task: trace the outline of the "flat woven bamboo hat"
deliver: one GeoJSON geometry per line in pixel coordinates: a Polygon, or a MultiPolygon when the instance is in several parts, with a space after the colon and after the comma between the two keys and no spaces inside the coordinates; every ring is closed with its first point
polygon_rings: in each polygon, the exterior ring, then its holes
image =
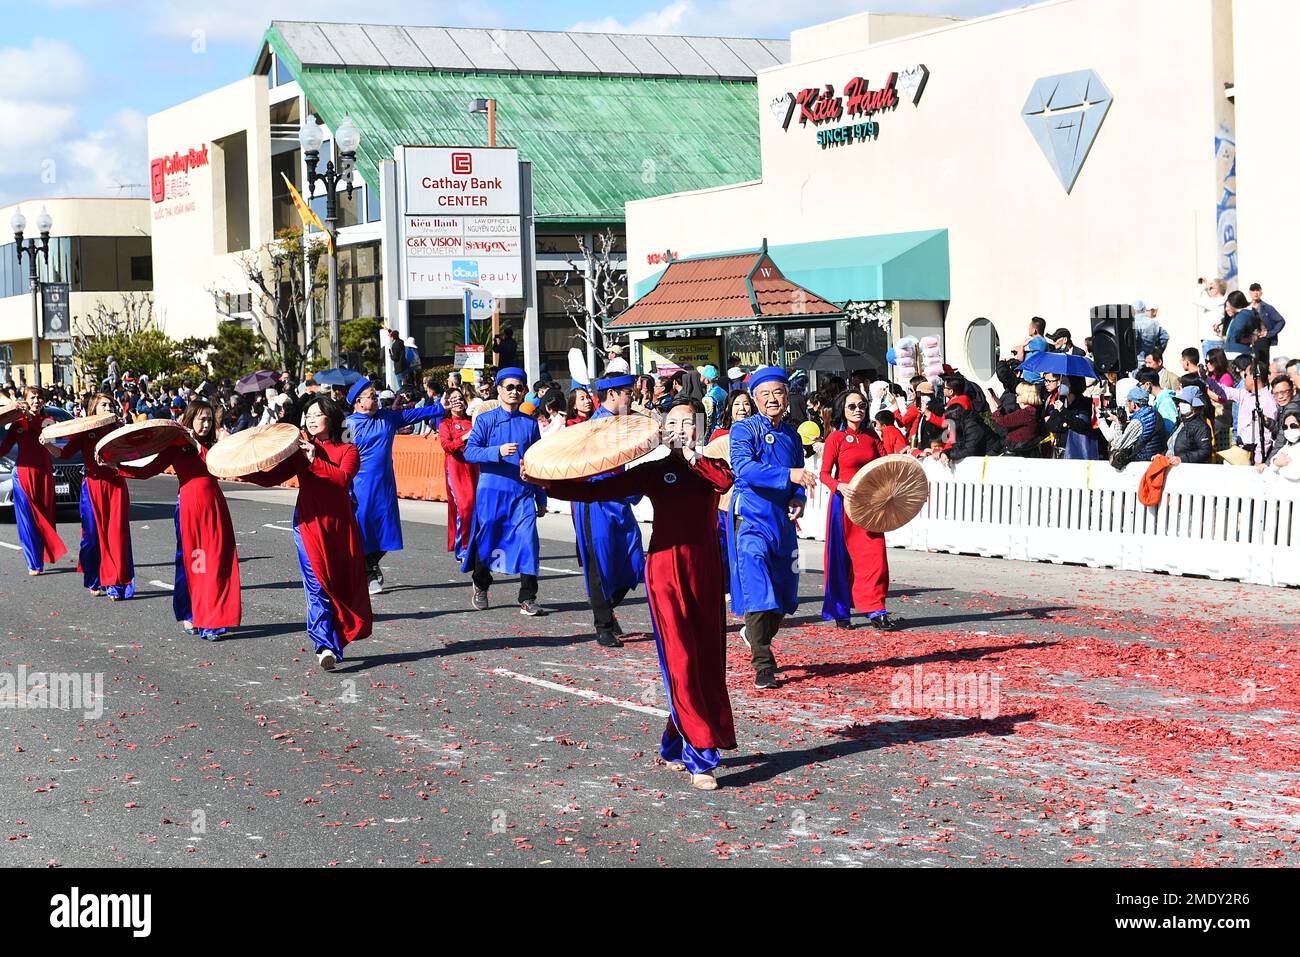
{"type": "Polygon", "coordinates": [[[881,533],[895,530],[907,524],[921,512],[928,498],[928,480],[921,465],[911,456],[896,454],[874,460],[862,468],[849,484],[852,496],[845,500],[845,509],[850,521],[869,531],[881,533]]]}
{"type": "Polygon", "coordinates": [[[19,418],[24,414],[25,410],[21,404],[5,400],[0,400],[0,427],[6,426],[19,418]]]}
{"type": "Polygon", "coordinates": [[[46,426],[42,430],[42,435],[54,439],[61,439],[96,430],[120,423],[120,417],[113,413],[104,413],[91,416],[81,417],[61,422],[56,422],[46,426]]]}
{"type": "Polygon", "coordinates": [[[179,423],[169,420],[149,420],[139,423],[128,424],[109,433],[96,444],[96,459],[105,464],[115,466],[149,457],[172,445],[182,444],[189,439],[187,432],[179,423]]]}
{"type": "Polygon", "coordinates": [[[208,452],[206,461],[209,472],[217,478],[232,479],[271,470],[297,452],[301,433],[296,426],[285,423],[274,423],[241,431],[216,443],[208,452]]]}
{"type": "MultiPolygon", "coordinates": [[[[730,457],[730,434],[724,434],[709,442],[701,451],[701,456],[721,460],[729,463],[730,457]]],[[[732,494],[732,490],[730,489],[720,496],[718,506],[719,511],[728,512],[732,494]]]]}
{"type": "Polygon", "coordinates": [[[582,479],[605,473],[634,461],[658,447],[660,443],[660,427],[652,418],[633,414],[600,417],[567,427],[550,434],[529,448],[525,456],[528,477],[549,480],[582,479]]]}

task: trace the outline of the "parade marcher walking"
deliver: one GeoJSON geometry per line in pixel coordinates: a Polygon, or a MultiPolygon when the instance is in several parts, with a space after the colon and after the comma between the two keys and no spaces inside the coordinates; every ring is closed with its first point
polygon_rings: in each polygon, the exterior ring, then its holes
{"type": "Polygon", "coordinates": [[[784,421],[788,400],[788,376],[780,367],[765,367],[752,374],[748,383],[757,413],[733,426],[730,432],[730,463],[736,479],[728,519],[728,545],[733,613],[746,617],[741,634],[751,651],[756,689],[775,688],[777,663],[770,646],[785,617],[797,610],[800,557],[794,522],[803,514],[807,490],[817,487],[816,475],[804,467],[803,442],[793,425],[784,421]]]}
{"type": "Polygon", "coordinates": [[[660,755],[671,769],[689,771],[696,789],[713,790],[718,786],[713,774],[720,761],[719,750],[736,748],[734,724],[726,684],[725,617],[717,540],[712,533],[711,516],[717,511],[719,495],[732,485],[732,475],[724,462],[699,456],[697,429],[705,414],[700,400],[679,398],[669,410],[663,428],[664,441],[673,451],[666,457],[593,481],[546,482],[546,489],[559,498],[580,502],[620,502],[630,498],[648,497],[654,506],[655,522],[647,557],[645,575],[652,626],[670,713],[660,746],[660,755]]]}
{"type": "Polygon", "coordinates": [[[479,471],[477,466],[467,461],[464,453],[473,422],[466,413],[466,400],[462,389],[451,389],[446,395],[445,402],[448,413],[438,428],[439,441],[444,452],[448,498],[448,549],[458,561],[463,562],[469,545],[479,471]]]}
{"type": "Polygon", "coordinates": [[[373,616],[362,537],[351,499],[351,485],[361,466],[357,446],[342,441],[344,409],[331,398],[319,393],[306,401],[303,412],[303,426],[309,438],[300,440],[298,452],[272,470],[245,476],[250,481],[270,488],[297,477],[298,495],[293,517],[293,532],[307,604],[307,631],[322,669],[330,672],[343,657],[343,647],[372,634],[373,616]]]}
{"type": "Polygon", "coordinates": [[[886,610],[889,574],[884,534],[867,530],[850,521],[843,505],[850,491],[849,483],[862,467],[886,454],[882,441],[866,420],[867,400],[861,391],[851,390],[837,398],[834,416],[835,429],[827,439],[823,453],[820,480],[832,495],[827,512],[825,559],[825,595],[821,618],[835,621],[840,628],[849,628],[853,609],[867,614],[869,625],[880,630],[892,630],[897,626],[886,610]]]}
{"type": "Polygon", "coordinates": [[[206,454],[216,440],[215,411],[207,402],[196,400],[188,405],[180,421],[196,442],[166,447],[147,466],[119,466],[119,472],[134,479],[146,479],[161,474],[171,466],[179,482],[175,521],[177,544],[172,608],[185,633],[198,634],[208,640],[216,640],[229,628],[238,627],[241,619],[241,586],[233,525],[227,503],[218,483],[206,467],[206,454]]]}
{"type": "Polygon", "coordinates": [[[95,459],[95,445],[104,435],[121,424],[116,403],[111,395],[100,393],[93,396],[87,411],[87,416],[110,414],[116,418],[105,426],[72,436],[61,449],[47,443],[52,455],[63,459],[81,452],[84,474],[79,499],[82,533],[79,555],[79,565],[85,587],[95,596],[108,595],[112,601],[128,599],[135,594],[130,519],[130,496],[126,480],[116,467],[101,465],[95,459]]]}
{"type": "Polygon", "coordinates": [[[465,459],[480,468],[470,540],[461,571],[472,573],[474,589],[471,605],[480,612],[489,608],[488,591],[493,582],[493,574],[518,574],[521,580],[518,598],[521,615],[534,616],[547,613],[537,602],[540,553],[537,520],[546,510],[546,495],[538,486],[522,481],[518,466],[529,447],[541,438],[536,420],[518,410],[527,391],[527,380],[522,368],[506,368],[497,373],[496,384],[500,405],[477,416],[466,444],[465,459]]]}
{"type": "Polygon", "coordinates": [[[16,528],[31,577],[42,574],[46,565],[59,561],[68,550],[56,531],[56,492],[50,451],[39,440],[46,418],[43,411],[48,397],[42,388],[29,385],[24,391],[26,411],[8,427],[0,444],[0,456],[4,455],[17,445],[17,461],[13,472],[12,493],[16,528]]]}
{"type": "Polygon", "coordinates": [[[381,593],[384,581],[380,563],[386,553],[403,549],[403,542],[392,453],[395,437],[401,429],[425,421],[438,422],[446,412],[441,403],[436,401],[428,406],[401,410],[381,409],[377,391],[369,379],[361,379],[350,387],[347,398],[353,413],[346,418],[344,438],[356,445],[360,458],[360,469],[353,482],[357,518],[361,528],[371,595],[381,593]]]}
{"type": "MultiPolygon", "coordinates": [[[[606,647],[621,647],[623,630],[614,613],[628,593],[636,588],[644,576],[644,553],[639,526],[632,510],[640,495],[623,500],[575,501],[572,508],[578,548],[578,561],[583,570],[598,643],[606,647]]],[[[601,404],[591,418],[598,419],[629,415],[634,379],[630,374],[598,380],[596,387],[601,404]]],[[[590,481],[604,481],[603,476],[590,481]]]]}

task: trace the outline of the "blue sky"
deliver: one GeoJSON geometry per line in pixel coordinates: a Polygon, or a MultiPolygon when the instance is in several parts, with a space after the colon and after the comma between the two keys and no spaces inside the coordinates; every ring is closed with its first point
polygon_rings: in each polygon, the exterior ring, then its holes
{"type": "MultiPolygon", "coordinates": [[[[0,78],[0,128],[7,131],[11,147],[0,151],[0,205],[41,196],[147,195],[143,188],[122,190],[120,186],[147,182],[146,115],[247,75],[257,51],[259,39],[272,18],[515,28],[614,30],[654,33],[715,34],[784,37],[795,28],[859,12],[870,6],[852,0],[611,0],[560,3],[519,0],[488,0],[462,5],[394,0],[311,0],[0,0],[0,78]]],[[[1012,0],[890,0],[880,8],[890,11],[979,15],[1024,4],[1012,0]]]]}

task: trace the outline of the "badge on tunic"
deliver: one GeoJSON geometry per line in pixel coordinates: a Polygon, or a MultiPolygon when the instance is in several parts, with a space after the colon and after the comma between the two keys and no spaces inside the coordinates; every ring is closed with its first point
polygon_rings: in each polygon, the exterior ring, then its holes
{"type": "Polygon", "coordinates": [[[857,440],[855,436],[849,434],[846,438],[847,443],[852,444],[856,443],[857,440]]]}
{"type": "Polygon", "coordinates": [[[669,473],[665,473],[664,478],[665,483],[670,485],[674,484],[678,481],[678,477],[676,473],[670,472],[669,473]]]}
{"type": "Polygon", "coordinates": [[[773,433],[768,433],[765,438],[765,440],[769,445],[775,444],[775,437],[773,433]]]}

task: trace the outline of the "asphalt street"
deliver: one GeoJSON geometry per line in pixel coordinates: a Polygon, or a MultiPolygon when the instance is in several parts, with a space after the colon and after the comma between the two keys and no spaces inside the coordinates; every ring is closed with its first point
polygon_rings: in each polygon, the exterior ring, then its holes
{"type": "MultiPolygon", "coordinates": [[[[746,651],[729,620],[729,680],[740,745],[719,770],[719,791],[702,794],[654,760],[666,710],[643,591],[632,594],[619,616],[631,639],[623,650],[597,647],[564,517],[546,520],[540,600],[554,612],[539,620],[519,616],[510,580],[492,589],[490,611],[472,612],[469,585],[446,552],[445,506],[403,502],[406,549],[385,559],[387,591],[376,599],[375,635],[356,645],[332,675],[319,670],[303,630],[304,602],[290,527],[293,494],[229,487],[243,581],[243,627],[215,644],[182,633],[171,615],[174,479],[133,484],[137,597],[124,603],[87,595],[70,556],[44,577],[28,578],[11,514],[0,523],[0,674],[103,675],[104,710],[43,708],[0,683],[0,865],[617,866],[1256,864],[1300,864],[1300,644],[1295,633],[1300,594],[1229,584],[893,551],[891,603],[907,627],[895,634],[838,630],[820,621],[821,577],[813,560],[801,586],[805,603],[776,642],[783,686],[755,692],[746,651]]],[[[79,530],[70,514],[59,525],[74,553],[79,530]]]]}

